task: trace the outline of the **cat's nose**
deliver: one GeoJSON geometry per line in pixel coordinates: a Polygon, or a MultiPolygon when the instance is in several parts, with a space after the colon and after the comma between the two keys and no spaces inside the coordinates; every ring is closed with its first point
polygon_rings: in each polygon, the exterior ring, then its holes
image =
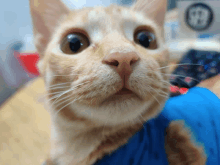
{"type": "Polygon", "coordinates": [[[125,53],[119,52],[114,52],[116,53],[112,53],[104,57],[103,61],[102,61],[103,63],[111,66],[116,68],[116,69],[118,73],[121,77],[123,80],[126,76],[127,78],[132,72],[132,65],[136,63],[140,59],[139,55],[135,52],[129,52],[125,53]]]}

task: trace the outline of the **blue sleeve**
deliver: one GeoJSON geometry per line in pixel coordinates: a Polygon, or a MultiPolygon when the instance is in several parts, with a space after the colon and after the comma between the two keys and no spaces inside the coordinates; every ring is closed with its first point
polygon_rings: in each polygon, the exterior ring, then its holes
{"type": "Polygon", "coordinates": [[[207,156],[211,155],[208,160],[207,164],[216,164],[217,161],[220,165],[220,105],[220,99],[216,95],[206,88],[195,87],[190,89],[187,94],[171,98],[166,102],[162,115],[170,121],[175,120],[184,120],[186,125],[192,131],[194,136],[194,140],[201,142],[204,145],[207,156]]]}
{"type": "Polygon", "coordinates": [[[220,99],[213,93],[209,90],[205,88],[197,87],[193,87],[195,88],[190,89],[187,94],[178,96],[170,98],[166,103],[164,109],[162,113],[164,115],[168,115],[170,116],[166,116],[171,119],[172,117],[175,118],[183,119],[188,116],[188,115],[193,116],[191,117],[195,119],[195,121],[199,120],[200,114],[208,115],[205,113],[209,112],[213,112],[215,117],[217,115],[219,118],[220,110],[220,99]],[[187,115],[187,116],[184,116],[184,114],[187,115]]]}

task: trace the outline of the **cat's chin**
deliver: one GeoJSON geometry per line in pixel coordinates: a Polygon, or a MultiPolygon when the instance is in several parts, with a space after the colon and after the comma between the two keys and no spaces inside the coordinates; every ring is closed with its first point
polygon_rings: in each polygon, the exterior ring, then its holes
{"type": "Polygon", "coordinates": [[[105,107],[112,105],[112,104],[120,106],[124,107],[122,106],[125,104],[131,104],[132,102],[134,103],[139,102],[139,103],[143,101],[143,100],[134,93],[130,91],[120,91],[111,96],[105,99],[98,107],[107,106],[105,107]]]}
{"type": "Polygon", "coordinates": [[[128,103],[129,102],[143,102],[143,99],[137,94],[133,91],[127,88],[124,87],[122,88],[115,93],[114,93],[111,95],[105,98],[103,98],[102,102],[99,102],[101,103],[97,106],[101,106],[105,105],[107,106],[111,104],[118,105],[122,104],[126,102],[128,103]]]}
{"type": "Polygon", "coordinates": [[[123,124],[131,122],[137,120],[137,118],[151,106],[152,102],[153,101],[144,101],[140,99],[137,95],[133,93],[129,93],[129,94],[118,95],[114,95],[111,97],[107,99],[98,106],[92,106],[80,104],[75,103],[71,105],[72,110],[78,114],[78,115],[89,119],[104,125],[112,125],[123,124]]]}

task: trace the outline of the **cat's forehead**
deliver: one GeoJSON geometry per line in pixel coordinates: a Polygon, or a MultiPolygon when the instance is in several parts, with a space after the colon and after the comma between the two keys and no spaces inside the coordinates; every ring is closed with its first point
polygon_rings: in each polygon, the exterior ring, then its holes
{"type": "Polygon", "coordinates": [[[116,16],[118,17],[116,18],[121,18],[132,17],[134,13],[128,8],[120,6],[114,5],[113,5],[106,7],[100,6],[88,8],[85,8],[73,11],[70,13],[70,17],[68,18],[75,17],[80,17],[84,18],[84,21],[93,22],[91,21],[97,20],[103,18],[112,18],[116,16]]]}
{"type": "MultiPolygon", "coordinates": [[[[85,8],[78,10],[72,11],[69,15],[67,21],[72,24],[79,27],[88,25],[89,26],[94,25],[99,25],[100,27],[104,26],[105,30],[106,28],[106,24],[109,28],[112,27],[116,28],[122,21],[126,21],[128,20],[131,22],[137,22],[142,23],[146,22],[147,18],[141,13],[132,10],[126,7],[119,6],[115,5],[112,5],[108,7],[101,7],[103,6],[90,8],[85,8]]],[[[151,24],[152,26],[151,20],[149,24],[151,24]]]]}
{"type": "Polygon", "coordinates": [[[151,27],[151,29],[158,29],[155,27],[157,27],[155,23],[150,19],[148,19],[145,15],[140,12],[132,10],[130,8],[114,5],[112,5],[108,7],[103,7],[85,8],[77,10],[71,11],[67,18],[61,26],[61,34],[65,33],[66,34],[72,30],[76,29],[83,30],[90,36],[92,41],[97,42],[101,41],[106,35],[111,33],[116,32],[121,35],[125,35],[129,40],[133,40],[133,34],[136,28],[140,26],[146,26],[146,25],[151,27]]]}

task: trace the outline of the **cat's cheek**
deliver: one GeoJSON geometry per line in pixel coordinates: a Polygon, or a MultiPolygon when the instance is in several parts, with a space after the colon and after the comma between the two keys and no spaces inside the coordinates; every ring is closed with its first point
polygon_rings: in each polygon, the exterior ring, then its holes
{"type": "Polygon", "coordinates": [[[167,49],[165,50],[158,54],[158,55],[155,60],[157,61],[160,67],[162,67],[167,66],[170,59],[169,56],[170,58],[169,53],[167,49]]]}

